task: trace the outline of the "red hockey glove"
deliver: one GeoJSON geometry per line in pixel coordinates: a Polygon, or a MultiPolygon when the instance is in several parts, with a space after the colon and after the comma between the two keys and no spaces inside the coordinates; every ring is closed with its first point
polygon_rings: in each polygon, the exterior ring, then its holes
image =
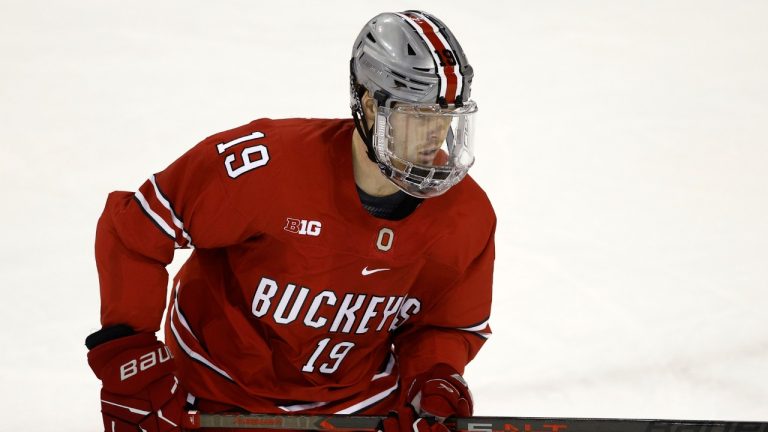
{"type": "Polygon", "coordinates": [[[88,354],[88,362],[98,378],[102,380],[101,401],[105,431],[124,432],[176,432],[181,431],[180,424],[184,410],[185,400],[179,387],[177,378],[173,375],[174,363],[168,348],[149,333],[133,334],[127,326],[117,326],[104,329],[92,335],[87,339],[86,344],[91,349],[88,354]],[[105,333],[118,336],[114,339],[105,333]]]}
{"type": "Polygon", "coordinates": [[[448,432],[448,428],[441,423],[448,417],[467,417],[472,415],[473,409],[472,395],[462,376],[451,367],[444,364],[438,364],[427,372],[419,375],[413,380],[408,392],[407,399],[409,405],[403,408],[383,421],[381,429],[385,432],[448,432]]]}

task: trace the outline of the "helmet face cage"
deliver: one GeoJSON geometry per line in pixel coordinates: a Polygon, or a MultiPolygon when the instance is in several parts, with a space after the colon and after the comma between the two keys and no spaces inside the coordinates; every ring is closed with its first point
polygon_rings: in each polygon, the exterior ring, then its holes
{"type": "Polygon", "coordinates": [[[403,191],[417,197],[429,197],[442,194],[462,179],[473,162],[473,117],[477,109],[474,102],[469,101],[473,71],[469,65],[462,49],[448,28],[436,18],[424,12],[408,11],[400,13],[386,13],[378,15],[368,22],[355,41],[351,63],[351,106],[357,129],[367,146],[369,158],[378,164],[384,174],[403,191]],[[373,127],[369,130],[361,99],[364,89],[376,100],[377,108],[373,127]],[[437,158],[429,160],[430,152],[437,158]],[[425,151],[426,141],[432,141],[425,151]],[[409,143],[405,138],[416,140],[409,143]]]}
{"type": "Polygon", "coordinates": [[[399,104],[392,108],[381,107],[377,110],[373,140],[373,146],[378,162],[387,168],[385,172],[391,181],[406,193],[422,198],[432,197],[445,193],[448,189],[462,180],[474,162],[473,142],[474,118],[477,108],[474,102],[468,101],[462,108],[444,109],[436,105],[411,105],[399,104]]]}

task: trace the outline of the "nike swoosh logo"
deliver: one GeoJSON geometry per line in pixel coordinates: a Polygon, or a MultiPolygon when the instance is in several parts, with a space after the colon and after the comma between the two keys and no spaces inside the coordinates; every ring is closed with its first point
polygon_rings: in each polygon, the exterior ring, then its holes
{"type": "Polygon", "coordinates": [[[389,268],[370,269],[370,270],[365,266],[361,273],[363,276],[367,276],[378,272],[390,270],[389,268]]]}

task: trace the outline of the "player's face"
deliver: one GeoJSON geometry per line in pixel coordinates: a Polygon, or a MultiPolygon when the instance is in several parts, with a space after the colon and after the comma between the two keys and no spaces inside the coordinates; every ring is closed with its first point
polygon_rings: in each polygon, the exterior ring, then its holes
{"type": "Polygon", "coordinates": [[[393,111],[390,115],[390,132],[392,139],[392,151],[399,159],[423,166],[441,166],[447,162],[447,153],[445,148],[448,134],[452,121],[452,117],[436,115],[428,111],[421,112],[417,109],[411,109],[406,112],[393,111]]]}
{"type": "MultiPolygon", "coordinates": [[[[382,173],[405,192],[418,197],[433,197],[443,193],[463,178],[474,162],[473,140],[474,130],[474,119],[477,112],[477,105],[472,101],[465,101],[461,106],[419,105],[398,102],[392,107],[377,107],[375,113],[373,145],[377,161],[381,168],[382,173]]],[[[369,109],[374,112],[374,106],[369,109]]]]}

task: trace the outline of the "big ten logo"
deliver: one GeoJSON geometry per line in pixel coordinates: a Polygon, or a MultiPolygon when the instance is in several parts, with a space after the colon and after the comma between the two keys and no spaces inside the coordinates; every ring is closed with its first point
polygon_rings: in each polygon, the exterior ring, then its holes
{"type": "Polygon", "coordinates": [[[120,380],[123,381],[137,374],[138,372],[147,370],[159,364],[164,363],[172,358],[172,356],[167,346],[163,346],[153,351],[145,354],[144,354],[137,359],[133,359],[120,366],[120,380]]]}
{"type": "Polygon", "coordinates": [[[322,224],[318,221],[298,219],[291,218],[287,218],[286,223],[284,230],[294,233],[302,235],[315,236],[319,236],[321,232],[322,224]]]}

